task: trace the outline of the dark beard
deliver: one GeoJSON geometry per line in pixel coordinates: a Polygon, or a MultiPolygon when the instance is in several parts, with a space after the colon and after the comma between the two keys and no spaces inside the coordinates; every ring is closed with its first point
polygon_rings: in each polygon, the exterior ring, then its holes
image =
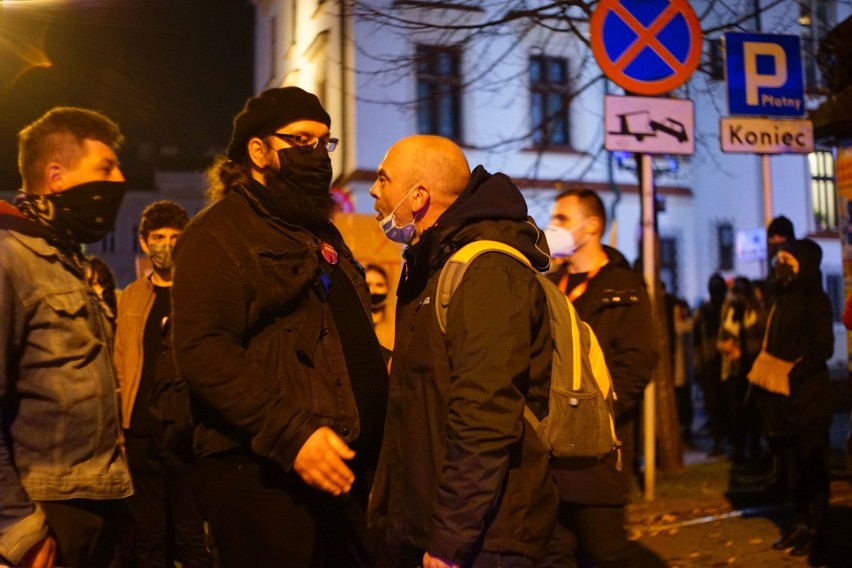
{"type": "Polygon", "coordinates": [[[270,194],[274,197],[274,204],[268,204],[276,209],[272,212],[286,222],[308,228],[320,227],[329,223],[339,206],[334,197],[329,193],[321,195],[310,195],[287,186],[287,184],[279,178],[277,172],[268,171],[264,173],[264,185],[270,190],[270,194]]]}

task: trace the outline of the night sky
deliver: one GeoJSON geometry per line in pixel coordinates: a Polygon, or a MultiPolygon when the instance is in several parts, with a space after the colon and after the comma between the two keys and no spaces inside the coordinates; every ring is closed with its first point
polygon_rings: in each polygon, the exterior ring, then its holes
{"type": "Polygon", "coordinates": [[[15,190],[20,184],[15,163],[17,130],[56,105],[81,106],[101,110],[118,122],[128,139],[120,158],[131,188],[149,186],[153,169],[203,169],[213,153],[222,151],[227,143],[232,119],[252,92],[254,8],[248,0],[72,0],[61,3],[39,0],[0,2],[0,180],[3,190],[15,190]]]}

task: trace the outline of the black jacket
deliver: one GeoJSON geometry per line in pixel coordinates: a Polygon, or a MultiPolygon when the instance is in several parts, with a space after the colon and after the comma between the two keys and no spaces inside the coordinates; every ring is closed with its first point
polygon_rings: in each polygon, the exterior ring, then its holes
{"type": "MultiPolygon", "coordinates": [[[[620,473],[616,468],[617,455],[613,453],[594,463],[574,460],[570,468],[562,467],[569,464],[559,463],[554,472],[562,501],[575,503],[601,505],[613,505],[626,503],[629,487],[629,466],[634,452],[633,433],[638,407],[658,358],[656,329],[643,276],[630,269],[624,257],[615,249],[604,247],[610,260],[587,283],[586,291],[574,300],[573,304],[582,320],[588,324],[597,337],[611,375],[617,399],[615,406],[617,435],[623,444],[622,459],[625,467],[620,473]]],[[[551,277],[558,283],[564,273],[565,268],[551,277]]]]}
{"type": "Polygon", "coordinates": [[[555,522],[558,500],[545,448],[523,417],[525,401],[540,418],[546,414],[552,347],[544,293],[531,270],[512,258],[498,253],[483,255],[471,263],[447,310],[447,331],[444,337],[438,325],[434,303],[438,277],[447,258],[465,243],[482,239],[499,240],[520,249],[540,270],[547,267],[548,257],[544,237],[528,218],[525,201],[511,181],[503,174],[490,175],[480,167],[473,171],[471,184],[416,244],[405,251],[406,268],[398,290],[395,349],[392,363],[385,440],[370,505],[371,523],[383,527],[389,540],[428,551],[434,555],[466,565],[479,551],[508,552],[534,557],[542,555],[555,522]]]}
{"type": "MultiPolygon", "coordinates": [[[[361,269],[351,257],[337,230],[329,224],[318,237],[302,228],[274,219],[248,189],[237,188],[195,217],[184,231],[176,249],[172,317],[175,359],[179,371],[191,388],[196,423],[195,446],[198,455],[208,455],[240,446],[289,470],[306,439],[321,425],[331,426],[347,443],[359,438],[360,421],[343,351],[329,305],[315,290],[321,265],[321,238],[332,244],[339,254],[338,270],[343,270],[357,291],[367,322],[370,317],[368,290],[361,269]]],[[[378,377],[374,388],[385,389],[386,377],[378,377]]],[[[381,357],[377,341],[375,357],[381,357]]]]}
{"type": "Polygon", "coordinates": [[[827,431],[833,419],[834,406],[826,361],[831,357],[834,347],[833,318],[829,299],[822,287],[822,276],[819,268],[822,252],[815,242],[805,239],[786,243],[781,248],[791,253],[800,262],[799,274],[787,285],[777,282],[768,328],[766,351],[789,361],[798,361],[789,373],[790,389],[789,397],[760,390],[760,403],[767,437],[784,436],[802,433],[827,431]]]}

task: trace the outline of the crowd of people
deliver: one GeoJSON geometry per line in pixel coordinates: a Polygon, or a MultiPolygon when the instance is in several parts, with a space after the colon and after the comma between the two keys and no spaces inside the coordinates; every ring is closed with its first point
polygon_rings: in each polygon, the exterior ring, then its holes
{"type": "MultiPolygon", "coordinates": [[[[333,224],[331,153],[341,141],[331,136],[331,118],[315,95],[289,86],[252,96],[235,119],[226,152],[210,166],[207,208],[191,219],[179,204],[159,200],[143,210],[137,237],[153,268],[118,294],[109,266],[82,251],[112,228],[125,188],[117,156],[123,137],[115,123],[101,113],[67,106],[53,109],[18,133],[22,188],[12,203],[0,202],[0,446],[0,561],[26,567],[188,566],[397,567],[660,567],[665,561],[625,535],[625,507],[635,470],[639,404],[659,358],[657,328],[643,279],[617,250],[602,243],[608,221],[603,201],[592,189],[572,189],[557,195],[548,227],[537,227],[517,186],[505,175],[470,166],[461,148],[445,138],[417,134],[389,147],[370,191],[384,236],[405,246],[394,320],[388,317],[388,275],[379,265],[361,266],[333,224]],[[447,258],[467,243],[490,239],[513,247],[560,288],[597,337],[617,394],[614,410],[619,449],[599,459],[553,459],[523,415],[527,407],[539,420],[548,414],[553,339],[544,292],[527,266],[504,254],[484,254],[471,263],[446,310],[445,330],[436,321],[438,280],[447,258]]],[[[673,303],[674,376],[684,441],[692,435],[691,379],[700,385],[717,453],[729,442],[733,462],[761,459],[766,439],[794,499],[797,520],[775,547],[806,555],[817,538],[828,500],[826,359],[832,354],[831,311],[821,285],[819,246],[794,237],[791,225],[778,249],[773,274],[762,289],[746,278],[710,278],[709,299],[692,317],[685,301],[673,303]]]]}

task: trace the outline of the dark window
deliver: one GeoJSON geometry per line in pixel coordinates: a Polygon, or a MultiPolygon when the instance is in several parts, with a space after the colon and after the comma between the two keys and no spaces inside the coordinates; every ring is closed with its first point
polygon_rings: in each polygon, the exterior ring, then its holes
{"type": "Polygon", "coordinates": [[[679,277],[677,247],[677,239],[673,237],[664,237],[660,236],[660,279],[665,287],[665,290],[675,296],[679,295],[679,288],[678,283],[679,277]]]}
{"type": "Polygon", "coordinates": [[[561,58],[542,56],[533,56],[530,60],[529,76],[530,84],[532,135],[533,143],[540,146],[570,146],[569,125],[569,109],[571,97],[568,73],[568,60],[561,58]]]}
{"type": "Polygon", "coordinates": [[[708,44],[708,56],[707,71],[710,78],[714,80],[724,80],[724,61],[721,43],[721,39],[717,38],[712,38],[707,40],[708,44]]]}
{"type": "Polygon", "coordinates": [[[417,96],[418,132],[422,134],[435,134],[457,141],[461,141],[461,97],[460,52],[457,48],[419,45],[417,49],[417,96]]]}
{"type": "Polygon", "coordinates": [[[718,253],[718,270],[733,270],[735,257],[735,237],[734,228],[732,224],[728,222],[721,222],[716,225],[716,234],[718,253]]]}
{"type": "Polygon", "coordinates": [[[101,251],[104,253],[115,253],[115,231],[113,228],[101,241],[101,251]]]}

